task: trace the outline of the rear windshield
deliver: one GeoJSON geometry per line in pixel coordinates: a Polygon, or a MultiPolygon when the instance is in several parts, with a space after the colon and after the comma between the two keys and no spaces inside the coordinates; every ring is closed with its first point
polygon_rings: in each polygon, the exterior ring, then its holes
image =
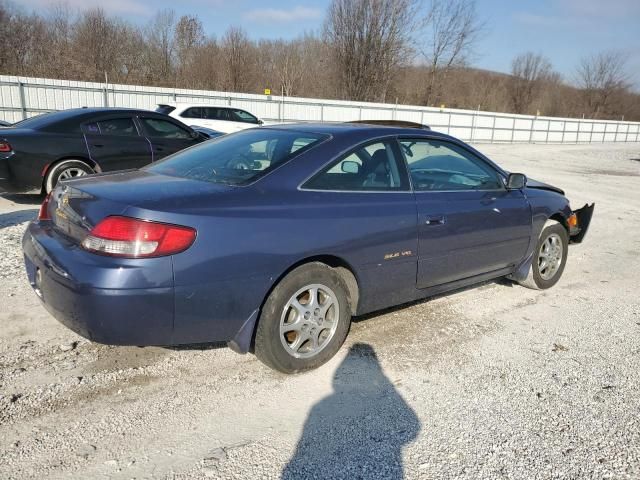
{"type": "Polygon", "coordinates": [[[25,119],[13,124],[12,126],[18,128],[26,128],[35,129],[43,127],[51,124],[56,121],[60,118],[59,112],[51,112],[42,114],[41,114],[25,119]]]}
{"type": "Polygon", "coordinates": [[[173,106],[160,104],[155,110],[155,112],[168,115],[168,114],[172,112],[176,107],[173,106]]]}
{"type": "Polygon", "coordinates": [[[277,129],[257,128],[223,136],[177,153],[159,162],[146,166],[145,170],[161,174],[230,185],[245,185],[250,183],[326,138],[326,135],[277,129]]]}

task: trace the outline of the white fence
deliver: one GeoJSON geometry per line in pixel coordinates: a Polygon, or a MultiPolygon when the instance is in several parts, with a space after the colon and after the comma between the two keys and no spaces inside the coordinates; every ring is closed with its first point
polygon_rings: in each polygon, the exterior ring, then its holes
{"type": "Polygon", "coordinates": [[[479,111],[401,105],[314,99],[265,95],[108,84],[8,76],[0,75],[0,118],[13,122],[47,111],[88,106],[111,106],[153,109],[160,103],[172,102],[203,103],[234,106],[248,110],[267,121],[287,122],[302,121],[345,121],[383,119],[404,120],[430,125],[432,129],[453,135],[466,141],[483,142],[575,143],[638,142],[640,138],[640,122],[592,120],[507,114],[479,111]]]}

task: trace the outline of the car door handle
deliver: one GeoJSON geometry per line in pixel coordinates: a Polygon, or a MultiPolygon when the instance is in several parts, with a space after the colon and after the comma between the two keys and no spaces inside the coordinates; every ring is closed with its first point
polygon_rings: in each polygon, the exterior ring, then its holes
{"type": "Polygon", "coordinates": [[[104,145],[102,144],[92,144],[93,147],[100,148],[104,147],[104,145]]]}
{"type": "Polygon", "coordinates": [[[444,225],[446,221],[445,216],[429,216],[431,217],[427,217],[425,221],[425,225],[430,226],[444,225]]]}

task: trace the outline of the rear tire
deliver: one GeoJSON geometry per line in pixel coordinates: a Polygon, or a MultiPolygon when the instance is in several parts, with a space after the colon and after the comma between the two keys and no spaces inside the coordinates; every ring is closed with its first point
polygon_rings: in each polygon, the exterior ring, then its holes
{"type": "Polygon", "coordinates": [[[47,194],[52,191],[60,180],[78,177],[94,173],[93,169],[84,161],[71,159],[69,160],[64,160],[52,166],[47,173],[44,184],[44,193],[47,194]]]}
{"type": "Polygon", "coordinates": [[[317,368],[333,357],[343,344],[350,328],[351,312],[348,296],[348,288],[340,275],[332,268],[322,263],[314,262],[296,268],[277,284],[267,299],[261,313],[255,337],[255,354],[266,365],[281,372],[289,374],[317,368]]]}
{"type": "Polygon", "coordinates": [[[548,220],[540,235],[538,242],[534,251],[532,263],[527,278],[519,283],[528,288],[539,290],[551,288],[558,282],[563,273],[566,264],[568,251],[568,234],[565,228],[561,224],[556,221],[548,220]]]}

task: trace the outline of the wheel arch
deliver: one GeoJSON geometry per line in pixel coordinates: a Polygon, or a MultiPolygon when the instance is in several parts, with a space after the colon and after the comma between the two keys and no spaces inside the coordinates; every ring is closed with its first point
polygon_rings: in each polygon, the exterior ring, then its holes
{"type": "Polygon", "coordinates": [[[302,259],[292,264],[279,275],[273,282],[265,294],[258,309],[247,319],[234,338],[227,343],[230,348],[238,353],[245,353],[254,349],[256,333],[260,319],[260,315],[268,298],[276,286],[293,270],[303,265],[316,262],[326,265],[338,273],[344,281],[348,289],[347,294],[349,299],[351,312],[352,316],[356,314],[360,297],[360,289],[356,271],[346,260],[334,255],[314,255],[302,259]]]}
{"type": "Polygon", "coordinates": [[[356,313],[360,297],[360,284],[355,269],[344,259],[334,255],[326,254],[324,255],[317,255],[306,257],[289,266],[274,282],[262,301],[261,307],[277,284],[293,270],[305,264],[316,262],[325,264],[335,270],[341,277],[347,286],[350,305],[352,316],[356,313]]]}
{"type": "Polygon", "coordinates": [[[99,164],[87,156],[83,155],[66,155],[55,160],[47,164],[43,169],[41,175],[41,189],[44,191],[46,187],[46,181],[48,175],[55,166],[65,161],[73,160],[80,161],[86,164],[91,168],[97,173],[100,173],[102,170],[99,164]]]}
{"type": "Polygon", "coordinates": [[[568,234],[570,233],[569,225],[567,220],[562,212],[557,212],[553,214],[547,219],[547,223],[549,220],[554,221],[555,221],[559,223],[564,227],[568,234]]]}

